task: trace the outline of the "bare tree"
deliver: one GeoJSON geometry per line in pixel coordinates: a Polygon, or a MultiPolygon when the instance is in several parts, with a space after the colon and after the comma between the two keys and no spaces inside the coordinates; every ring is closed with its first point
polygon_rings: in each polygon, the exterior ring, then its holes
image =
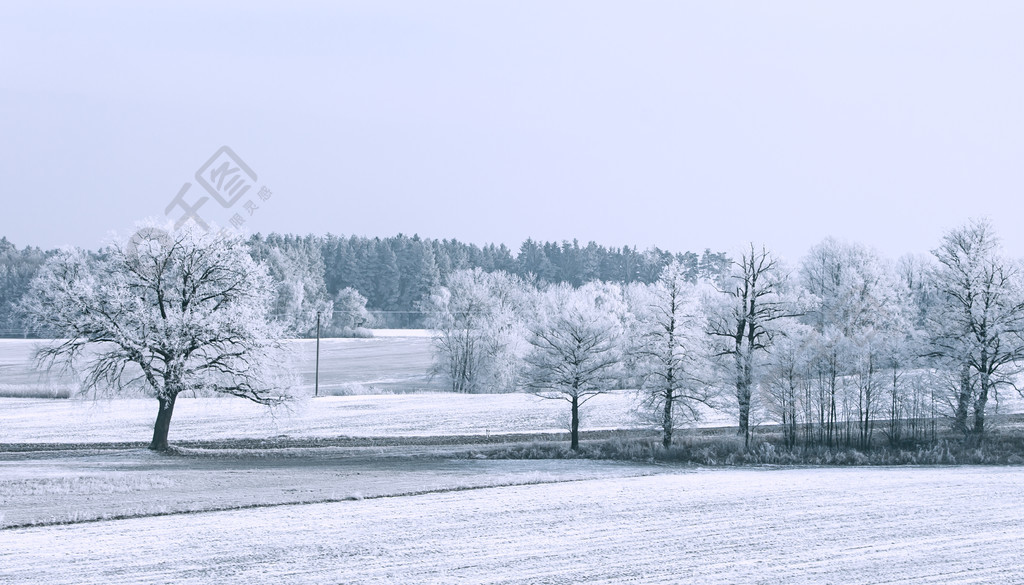
{"type": "MultiPolygon", "coordinates": [[[[764,403],[769,414],[774,415],[782,425],[784,444],[791,448],[795,446],[799,436],[798,427],[801,420],[807,425],[811,422],[810,409],[810,385],[809,360],[813,354],[808,348],[814,338],[814,333],[809,327],[793,320],[784,320],[785,326],[776,342],[767,361],[761,389],[764,403]]],[[[809,437],[805,434],[805,442],[809,437]]]]}
{"type": "Polygon", "coordinates": [[[609,306],[617,300],[602,292],[600,285],[587,285],[577,290],[565,285],[558,285],[546,291],[540,315],[530,330],[529,342],[532,347],[526,358],[528,388],[544,398],[567,400],[571,407],[570,437],[572,450],[579,450],[580,407],[592,398],[614,388],[617,384],[621,352],[620,347],[621,321],[616,308],[609,306]]]}
{"type": "Polygon", "coordinates": [[[876,419],[883,411],[883,389],[899,390],[899,385],[887,386],[886,376],[890,368],[901,369],[904,363],[892,360],[913,327],[914,311],[906,282],[892,265],[864,246],[828,238],[811,249],[800,265],[802,284],[813,300],[805,313],[805,323],[813,327],[819,339],[813,346],[816,354],[810,362],[815,371],[819,393],[823,397],[821,421],[823,438],[831,448],[841,432],[840,421],[844,423],[847,445],[854,442],[854,427],[859,447],[868,448],[872,442],[876,419]]]}
{"type": "Polygon", "coordinates": [[[954,409],[954,428],[979,438],[985,433],[987,403],[1001,385],[1013,385],[1012,377],[1019,372],[1018,364],[1024,357],[1024,296],[1020,266],[999,256],[999,243],[988,221],[973,221],[948,233],[933,253],[941,265],[937,277],[941,299],[932,319],[932,354],[945,359],[949,368],[960,373],[954,409]],[[973,408],[973,424],[968,423],[969,412],[973,408]]]}
{"type": "Polygon", "coordinates": [[[729,360],[729,375],[735,388],[735,395],[739,411],[739,434],[744,436],[745,445],[749,446],[749,425],[751,401],[756,382],[758,361],[771,347],[777,332],[777,320],[791,315],[782,294],[784,277],[775,258],[764,246],[758,251],[751,243],[749,249],[735,260],[731,271],[724,281],[709,313],[707,333],[715,343],[714,355],[729,360]]]}
{"type": "Polygon", "coordinates": [[[644,289],[647,293],[636,308],[639,331],[632,350],[640,377],[645,406],[659,412],[663,436],[663,445],[666,449],[671,446],[677,417],[697,421],[700,415],[699,406],[709,404],[712,386],[707,382],[707,356],[701,324],[702,315],[694,285],[688,282],[684,267],[678,262],[673,262],[664,268],[659,279],[644,289]]]}
{"type": "Polygon", "coordinates": [[[140,389],[158,399],[159,407],[150,449],[167,450],[171,417],[177,396],[190,391],[210,391],[242,397],[265,405],[281,401],[285,390],[269,367],[279,367],[281,327],[270,321],[276,287],[265,268],[253,261],[241,239],[187,228],[170,234],[153,227],[131,241],[116,243],[93,260],[80,250],[64,250],[48,260],[35,279],[22,307],[37,327],[56,332],[64,338],[38,349],[37,358],[47,367],[59,364],[83,373],[83,389],[104,395],[140,389]]]}

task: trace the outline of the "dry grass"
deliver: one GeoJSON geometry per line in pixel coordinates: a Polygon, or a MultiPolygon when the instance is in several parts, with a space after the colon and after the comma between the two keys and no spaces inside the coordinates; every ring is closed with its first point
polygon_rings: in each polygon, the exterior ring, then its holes
{"type": "Polygon", "coordinates": [[[157,476],[115,475],[80,476],[4,480],[0,482],[0,498],[9,498],[14,496],[79,495],[113,494],[131,493],[170,487],[175,484],[170,478],[157,476]]]}

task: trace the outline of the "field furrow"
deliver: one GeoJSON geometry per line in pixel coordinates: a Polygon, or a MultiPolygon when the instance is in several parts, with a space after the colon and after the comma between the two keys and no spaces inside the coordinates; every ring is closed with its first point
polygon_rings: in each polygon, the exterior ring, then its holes
{"type": "Polygon", "coordinates": [[[1013,468],[715,470],[437,494],[409,497],[120,521],[65,527],[0,531],[0,581],[15,583],[209,583],[610,583],[1021,583],[1024,575],[1018,563],[1024,496],[1024,471],[1013,468]]]}

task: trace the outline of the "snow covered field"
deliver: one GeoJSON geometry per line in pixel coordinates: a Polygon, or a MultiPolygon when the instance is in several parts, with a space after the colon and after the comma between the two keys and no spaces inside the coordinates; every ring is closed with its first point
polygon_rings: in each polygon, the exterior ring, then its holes
{"type": "MultiPolygon", "coordinates": [[[[298,401],[273,410],[235,398],[178,398],[171,425],[170,440],[213,440],[231,438],[448,435],[547,432],[563,432],[569,428],[569,406],[562,400],[545,400],[527,394],[467,395],[435,392],[443,389],[438,381],[428,378],[431,365],[431,339],[424,330],[379,330],[372,339],[322,339],[320,370],[320,394],[355,394],[312,399],[313,392],[314,340],[295,340],[295,369],[303,377],[298,401]]],[[[158,403],[153,399],[141,398],[51,400],[43,398],[0,398],[0,443],[76,443],[149,441],[158,403]]],[[[0,340],[0,387],[38,391],[71,383],[68,378],[33,371],[30,358],[35,340],[0,340]]],[[[583,430],[634,428],[649,425],[635,414],[636,398],[631,392],[617,392],[595,398],[581,408],[583,430]]],[[[708,411],[705,425],[732,424],[730,415],[708,411]]]]}
{"type": "Polygon", "coordinates": [[[293,583],[608,583],[935,583],[1024,583],[1019,551],[1024,532],[1024,469],[976,468],[886,468],[678,471],[645,477],[612,478],[248,510],[181,515],[0,531],[0,583],[43,583],[293,583]]]}
{"type": "MultiPolygon", "coordinates": [[[[321,339],[320,372],[320,393],[325,394],[346,394],[445,390],[440,382],[429,377],[432,362],[431,337],[426,330],[376,330],[372,339],[321,339]]],[[[0,389],[13,396],[20,391],[28,395],[45,394],[54,388],[66,389],[73,386],[74,379],[67,375],[37,370],[32,358],[35,348],[40,342],[36,340],[0,339],[0,389]]],[[[295,394],[312,396],[314,392],[315,340],[291,340],[290,345],[293,351],[291,367],[300,377],[300,386],[295,394]]]]}
{"type": "MultiPolygon", "coordinates": [[[[141,449],[0,452],[0,583],[575,583],[1024,583],[1024,571],[1017,560],[1024,533],[1024,467],[699,469],[648,464],[593,461],[500,461],[453,458],[439,445],[262,450],[186,450],[184,455],[164,456],[141,449]]],[[[236,438],[395,437],[560,432],[568,427],[568,404],[524,394],[480,395],[423,392],[429,361],[428,337],[385,337],[374,340],[329,340],[320,387],[395,393],[303,398],[275,411],[235,398],[180,398],[171,425],[170,441],[212,441],[236,438]]],[[[70,400],[0,397],[0,444],[144,442],[150,438],[157,405],[154,399],[70,400]]],[[[635,413],[635,394],[617,391],[593,399],[582,408],[584,430],[647,427],[635,413]]],[[[11,380],[15,344],[0,345],[0,383],[11,380]]],[[[729,413],[714,413],[704,424],[733,424],[729,413]]]]}
{"type": "Polygon", "coordinates": [[[664,468],[649,465],[604,461],[570,460],[524,461],[469,458],[451,459],[439,455],[439,447],[329,448],[194,453],[189,456],[163,456],[144,449],[18,453],[0,453],[0,528],[187,512],[221,510],[245,507],[400,496],[415,493],[473,489],[482,487],[644,475],[661,472],[664,468]]]}
{"type": "MultiPolygon", "coordinates": [[[[407,394],[331,397],[304,400],[273,410],[236,398],[183,398],[178,400],[171,424],[170,441],[243,438],[364,436],[434,436],[567,431],[570,407],[562,400],[548,400],[525,394],[475,395],[444,393],[407,394]]],[[[0,398],[0,443],[60,443],[137,442],[150,440],[158,406],[155,399],[119,399],[92,401],[0,398]]],[[[636,428],[642,424],[632,412],[636,397],[630,392],[617,392],[596,397],[581,408],[582,428],[586,430],[636,428]]]]}
{"type": "MultiPolygon", "coordinates": [[[[430,380],[431,354],[430,338],[424,330],[382,330],[372,339],[330,339],[322,341],[320,389],[322,394],[355,394],[305,399],[313,395],[314,340],[296,340],[295,369],[302,376],[301,399],[272,411],[236,398],[179,398],[171,425],[170,440],[214,440],[232,438],[452,435],[566,431],[569,408],[562,400],[544,400],[526,394],[466,395],[436,392],[443,389],[437,380],[430,380]]],[[[150,440],[157,407],[155,399],[56,400],[0,397],[0,443],[140,442],[150,440]]],[[[0,339],[0,388],[41,390],[69,383],[65,378],[32,371],[30,357],[34,341],[0,339]]],[[[582,407],[582,430],[654,427],[649,420],[642,420],[635,414],[636,398],[631,392],[616,392],[596,398],[582,407]]],[[[1024,412],[1024,403],[1014,391],[1003,391],[991,411],[1005,413],[1024,412]]],[[[727,409],[720,411],[705,409],[701,426],[735,425],[735,416],[727,409]]],[[[756,413],[755,423],[768,422],[762,413],[756,413]]]]}

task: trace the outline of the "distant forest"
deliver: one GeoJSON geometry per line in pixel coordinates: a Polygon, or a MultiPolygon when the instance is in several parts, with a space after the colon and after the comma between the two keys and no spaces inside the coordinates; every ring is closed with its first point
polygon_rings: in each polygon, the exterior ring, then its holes
{"type": "MultiPolygon", "coordinates": [[[[434,286],[446,283],[449,275],[461,269],[480,268],[486,271],[500,270],[527,280],[545,283],[567,283],[576,287],[595,280],[618,283],[653,283],[672,260],[680,261],[692,281],[721,274],[730,262],[724,253],[710,251],[673,253],[655,247],[641,251],[632,246],[608,247],[592,242],[581,246],[578,241],[540,242],[527,238],[516,253],[503,244],[479,246],[452,239],[440,240],[400,234],[392,237],[263,235],[255,234],[249,240],[253,256],[268,263],[275,278],[288,283],[303,282],[305,298],[337,299],[340,291],[352,288],[366,299],[366,305],[377,327],[415,328],[424,326],[424,317],[419,308],[434,286]]],[[[5,238],[0,238],[0,336],[21,337],[28,333],[14,310],[39,267],[52,252],[29,246],[19,249],[5,238]]]]}

